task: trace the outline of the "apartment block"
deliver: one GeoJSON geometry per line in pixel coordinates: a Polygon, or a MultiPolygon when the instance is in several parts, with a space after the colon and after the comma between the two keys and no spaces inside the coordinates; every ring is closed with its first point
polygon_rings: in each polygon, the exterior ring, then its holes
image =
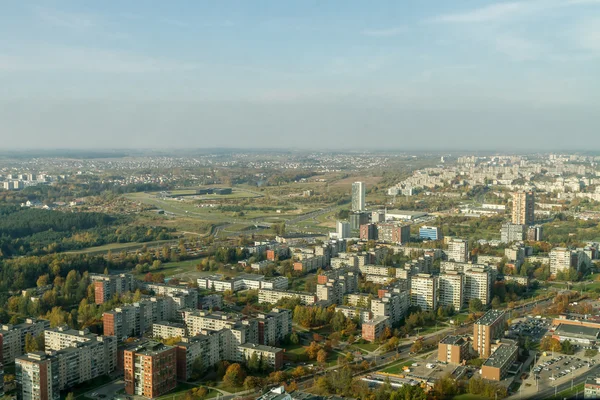
{"type": "Polygon", "coordinates": [[[461,262],[465,262],[469,261],[469,250],[468,241],[460,239],[453,238],[448,244],[447,257],[449,261],[461,262]]]}
{"type": "Polygon", "coordinates": [[[283,357],[284,353],[283,349],[270,346],[248,343],[237,346],[238,356],[237,360],[244,362],[246,362],[255,354],[272,369],[277,370],[281,369],[283,366],[283,357]]]}
{"type": "Polygon", "coordinates": [[[506,222],[502,224],[500,234],[501,232],[501,242],[505,243],[509,243],[517,241],[522,241],[524,237],[524,229],[525,225],[510,223],[511,222],[506,222]]]}
{"type": "Polygon", "coordinates": [[[205,331],[193,337],[182,337],[182,341],[176,344],[177,376],[177,380],[189,380],[192,375],[194,362],[199,358],[201,359],[201,365],[205,368],[213,367],[218,362],[225,359],[225,350],[224,346],[225,338],[225,330],[218,331],[205,331]]]}
{"type": "Polygon", "coordinates": [[[377,240],[378,238],[378,232],[377,225],[374,223],[367,223],[369,224],[364,224],[360,225],[359,230],[359,236],[361,241],[377,240]]]}
{"type": "Polygon", "coordinates": [[[365,210],[366,206],[366,186],[364,182],[354,182],[352,185],[352,211],[356,212],[360,212],[365,210]]]}
{"type": "Polygon", "coordinates": [[[199,308],[204,310],[215,309],[221,309],[223,305],[223,296],[218,294],[213,294],[211,295],[203,295],[200,299],[199,304],[199,308]]]}
{"type": "Polygon", "coordinates": [[[453,271],[448,271],[439,275],[438,285],[439,283],[439,306],[453,306],[456,311],[462,309],[464,302],[465,280],[465,275],[459,272],[453,271]]]}
{"type": "Polygon", "coordinates": [[[485,305],[489,304],[491,300],[491,291],[493,282],[491,269],[474,267],[465,271],[464,275],[465,277],[464,304],[467,305],[471,299],[477,298],[485,305]]]}
{"type": "Polygon", "coordinates": [[[574,267],[572,252],[571,250],[566,248],[558,247],[551,250],[549,254],[550,264],[550,271],[552,275],[556,275],[559,271],[568,271],[573,265],[574,267]]]}
{"type": "Polygon", "coordinates": [[[25,338],[28,333],[35,337],[43,334],[45,329],[49,328],[50,324],[49,321],[40,319],[28,318],[25,322],[17,325],[6,324],[2,325],[0,332],[0,343],[2,351],[0,355],[4,365],[12,363],[16,357],[24,354],[25,346],[25,338]]]}
{"type": "Polygon", "coordinates": [[[345,316],[350,319],[357,319],[361,326],[364,321],[372,320],[373,314],[368,309],[359,307],[345,306],[336,306],[335,312],[341,312],[345,316]]]}
{"type": "Polygon", "coordinates": [[[17,400],[59,400],[60,396],[58,366],[58,360],[45,354],[44,352],[35,352],[20,356],[15,359],[15,378],[17,385],[17,400]]]}
{"type": "Polygon", "coordinates": [[[293,268],[295,271],[310,272],[314,271],[318,269],[326,266],[327,262],[327,256],[319,256],[315,255],[315,256],[305,258],[298,260],[293,263],[293,268]]]}
{"type": "Polygon", "coordinates": [[[474,350],[478,353],[481,358],[488,358],[491,354],[491,347],[495,340],[501,338],[503,335],[506,316],[504,311],[496,310],[489,310],[481,318],[474,323],[473,344],[474,350]]]}
{"type": "Polygon", "coordinates": [[[518,346],[506,344],[501,344],[490,356],[483,364],[481,370],[481,378],[496,381],[500,381],[505,378],[510,368],[517,358],[519,349],[518,346]]]}
{"type": "Polygon", "coordinates": [[[388,243],[400,244],[404,244],[410,242],[410,225],[405,224],[389,223],[377,223],[377,240],[388,243]]]}
{"type": "Polygon", "coordinates": [[[152,336],[155,338],[159,338],[164,339],[176,337],[182,337],[186,336],[187,332],[185,324],[166,321],[160,321],[152,324],[152,336]]]}
{"type": "Polygon", "coordinates": [[[380,265],[376,265],[368,264],[369,265],[364,265],[359,268],[361,273],[364,275],[376,275],[383,276],[387,277],[390,276],[390,267],[380,265]]]}
{"type": "Polygon", "coordinates": [[[262,275],[248,274],[243,274],[232,278],[226,278],[221,275],[216,275],[199,278],[197,281],[199,288],[222,292],[227,291],[236,292],[240,290],[257,290],[263,288],[283,290],[288,289],[288,279],[285,277],[278,277],[267,279],[262,275]]]}
{"type": "Polygon", "coordinates": [[[425,311],[430,310],[435,310],[437,307],[437,280],[434,276],[427,274],[418,274],[411,277],[411,305],[421,307],[421,309],[425,311]]]}
{"type": "Polygon", "coordinates": [[[386,293],[379,299],[373,299],[371,302],[371,312],[374,317],[383,316],[389,317],[389,323],[392,325],[399,323],[401,319],[405,317],[410,304],[410,295],[408,291],[403,291],[396,289],[386,293]]]}
{"type": "Polygon", "coordinates": [[[438,361],[455,364],[459,364],[468,358],[470,352],[469,348],[470,344],[466,337],[449,335],[441,340],[438,345],[438,361]]]}
{"type": "Polygon", "coordinates": [[[131,350],[124,350],[124,370],[125,390],[128,395],[136,395],[148,398],[153,398],[158,397],[166,393],[175,388],[177,384],[176,351],[174,347],[165,345],[157,342],[148,342],[147,344],[131,350]]]}
{"type": "Polygon", "coordinates": [[[369,320],[363,322],[362,329],[362,338],[367,341],[373,342],[379,338],[383,332],[385,328],[390,326],[389,321],[389,317],[383,316],[379,316],[369,320]]]}
{"type": "Polygon", "coordinates": [[[365,308],[370,307],[371,295],[359,293],[353,293],[346,296],[346,300],[348,305],[354,307],[360,307],[365,308]]]}
{"type": "MultiPolygon", "coordinates": [[[[157,296],[162,296],[178,298],[182,298],[184,304],[181,304],[181,308],[198,308],[198,289],[194,288],[190,288],[180,285],[171,285],[158,283],[140,282],[140,288],[153,292],[157,296]]],[[[177,302],[181,303],[181,301],[177,302]]]]}
{"type": "Polygon", "coordinates": [[[533,225],[535,220],[534,213],[535,197],[533,192],[516,192],[511,196],[513,197],[512,206],[512,223],[520,225],[533,225]]]}
{"type": "Polygon", "coordinates": [[[110,275],[96,274],[91,273],[89,276],[94,285],[95,297],[95,304],[102,304],[110,299],[115,295],[121,295],[127,292],[135,290],[135,282],[133,275],[128,273],[110,275]]]}
{"type": "Polygon", "coordinates": [[[287,298],[299,298],[302,304],[307,305],[313,304],[317,302],[317,297],[314,293],[283,290],[259,289],[259,302],[273,304],[277,303],[280,299],[287,298]]]}
{"type": "Polygon", "coordinates": [[[273,308],[269,313],[263,314],[259,314],[256,319],[258,324],[258,343],[262,345],[267,345],[271,346],[281,342],[289,335],[292,333],[292,312],[289,310],[281,308],[273,308]]]}

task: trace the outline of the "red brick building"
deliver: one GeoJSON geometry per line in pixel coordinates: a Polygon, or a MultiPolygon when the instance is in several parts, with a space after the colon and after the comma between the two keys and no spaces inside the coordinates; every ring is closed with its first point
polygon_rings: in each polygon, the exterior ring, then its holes
{"type": "Polygon", "coordinates": [[[177,383],[176,350],[174,347],[165,345],[157,342],[149,342],[144,345],[136,348],[124,351],[124,376],[126,393],[130,395],[138,395],[150,398],[154,398],[162,395],[175,388],[177,383]]]}

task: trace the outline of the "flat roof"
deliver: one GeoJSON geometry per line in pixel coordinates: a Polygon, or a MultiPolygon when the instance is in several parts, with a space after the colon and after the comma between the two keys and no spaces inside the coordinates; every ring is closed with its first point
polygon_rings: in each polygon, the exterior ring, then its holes
{"type": "Polygon", "coordinates": [[[249,343],[245,343],[238,346],[237,347],[254,349],[262,351],[266,351],[275,353],[283,351],[283,349],[271,346],[256,344],[249,343]]]}
{"type": "Polygon", "coordinates": [[[500,368],[506,364],[506,363],[515,352],[518,352],[518,347],[513,345],[501,344],[491,356],[487,359],[483,365],[484,366],[496,368],[500,368]]]}
{"type": "Polygon", "coordinates": [[[481,325],[490,326],[505,315],[505,311],[495,310],[489,310],[478,320],[474,323],[477,325],[481,325]]]}
{"type": "Polygon", "coordinates": [[[566,324],[560,323],[555,331],[555,334],[575,337],[578,338],[589,339],[596,340],[600,335],[600,329],[598,328],[589,327],[576,325],[566,324]]]}
{"type": "Polygon", "coordinates": [[[173,349],[173,346],[168,346],[162,343],[153,341],[150,341],[138,347],[131,350],[136,354],[148,355],[153,356],[151,355],[156,355],[168,350],[173,349]]]}
{"type": "Polygon", "coordinates": [[[408,215],[411,216],[424,216],[429,214],[427,212],[403,210],[395,209],[392,210],[387,210],[386,213],[387,214],[408,215]]]}
{"type": "Polygon", "coordinates": [[[448,336],[447,336],[440,341],[441,344],[445,344],[458,345],[463,343],[464,342],[464,338],[461,336],[454,335],[450,335],[448,336]]]}

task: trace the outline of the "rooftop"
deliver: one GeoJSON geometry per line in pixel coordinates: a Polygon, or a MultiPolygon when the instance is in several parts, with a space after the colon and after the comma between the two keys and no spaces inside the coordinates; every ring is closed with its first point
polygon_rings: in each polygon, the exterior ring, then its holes
{"type": "Polygon", "coordinates": [[[458,345],[462,344],[464,342],[464,338],[462,336],[450,335],[448,336],[447,336],[440,341],[441,344],[445,344],[458,345]]]}
{"type": "Polygon", "coordinates": [[[478,325],[484,325],[489,326],[493,324],[500,319],[504,317],[505,313],[504,311],[496,310],[489,310],[478,320],[477,320],[475,324],[478,325]]]}
{"type": "Polygon", "coordinates": [[[130,350],[137,354],[152,356],[155,355],[174,348],[172,346],[168,346],[162,343],[153,341],[150,341],[138,347],[130,350]]]}
{"type": "Polygon", "coordinates": [[[518,347],[513,345],[501,344],[491,356],[487,359],[483,365],[484,366],[496,368],[500,368],[505,365],[514,353],[518,351],[518,347]]]}
{"type": "Polygon", "coordinates": [[[249,343],[245,343],[238,346],[240,348],[244,348],[255,349],[261,351],[266,351],[275,353],[283,351],[283,349],[271,346],[256,344],[249,343]]]}
{"type": "Polygon", "coordinates": [[[574,337],[583,339],[596,340],[600,335],[600,329],[591,327],[582,326],[567,324],[559,324],[555,331],[555,334],[574,337]]]}

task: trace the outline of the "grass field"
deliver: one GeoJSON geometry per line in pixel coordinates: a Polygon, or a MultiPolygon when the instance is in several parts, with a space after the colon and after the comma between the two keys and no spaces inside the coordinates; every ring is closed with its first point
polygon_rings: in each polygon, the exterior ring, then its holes
{"type": "Polygon", "coordinates": [[[381,346],[379,344],[371,343],[358,344],[354,343],[352,346],[357,348],[363,350],[370,352],[374,351],[381,346]]]}
{"type": "Polygon", "coordinates": [[[73,251],[66,252],[69,254],[95,254],[106,253],[109,251],[116,253],[125,250],[134,250],[139,249],[145,246],[150,247],[162,246],[162,245],[170,243],[178,243],[179,239],[171,239],[167,240],[155,241],[140,243],[136,242],[132,243],[113,243],[101,246],[92,247],[84,249],[73,251]]]}
{"type": "MultiPolygon", "coordinates": [[[[190,390],[199,386],[195,385],[186,383],[178,383],[176,389],[163,396],[156,398],[159,400],[181,400],[185,399],[186,393],[190,390]]],[[[215,398],[219,393],[218,391],[210,389],[208,395],[204,398],[215,398]]]]}
{"type": "Polygon", "coordinates": [[[486,397],[472,394],[460,394],[462,395],[455,396],[454,395],[453,400],[490,400],[486,397]]]}
{"type": "Polygon", "coordinates": [[[414,361],[401,361],[403,362],[398,362],[391,365],[382,370],[381,372],[383,372],[391,374],[401,374],[403,371],[403,367],[406,367],[405,366],[410,368],[414,361]]]}

